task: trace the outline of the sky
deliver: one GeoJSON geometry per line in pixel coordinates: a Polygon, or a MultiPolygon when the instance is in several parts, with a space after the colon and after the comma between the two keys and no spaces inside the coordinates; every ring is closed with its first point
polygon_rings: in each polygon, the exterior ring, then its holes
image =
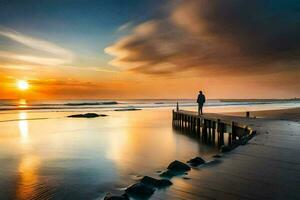
{"type": "Polygon", "coordinates": [[[31,99],[82,99],[155,98],[194,98],[202,89],[208,98],[289,98],[300,97],[300,3],[296,0],[151,0],[6,0],[0,0],[0,99],[24,98],[31,99]],[[17,80],[26,80],[30,86],[27,91],[20,91],[16,86],[17,80]]]}

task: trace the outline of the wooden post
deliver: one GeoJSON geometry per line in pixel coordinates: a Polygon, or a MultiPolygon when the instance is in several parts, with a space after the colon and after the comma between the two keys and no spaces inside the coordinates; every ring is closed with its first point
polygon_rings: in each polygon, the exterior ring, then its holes
{"type": "Polygon", "coordinates": [[[218,121],[218,133],[219,131],[218,136],[218,142],[219,146],[223,145],[224,143],[224,130],[225,132],[224,127],[225,129],[224,125],[220,120],[219,118],[218,121]]]}
{"type": "Polygon", "coordinates": [[[205,142],[206,142],[207,138],[207,121],[205,118],[204,121],[202,132],[202,137],[205,142]]]}
{"type": "Polygon", "coordinates": [[[213,144],[215,144],[215,140],[216,128],[216,121],[213,121],[213,129],[212,138],[213,144]]]}
{"type": "Polygon", "coordinates": [[[176,110],[179,111],[179,105],[177,101],[176,110]]]}
{"type": "Polygon", "coordinates": [[[182,131],[183,128],[183,114],[180,114],[180,122],[181,120],[180,125],[182,131]]]}
{"type": "Polygon", "coordinates": [[[248,110],[246,113],[246,118],[250,118],[250,112],[248,110]]]}
{"type": "Polygon", "coordinates": [[[208,130],[209,128],[208,133],[208,139],[209,143],[211,143],[212,133],[212,120],[208,120],[208,130]]]}
{"type": "Polygon", "coordinates": [[[220,132],[221,130],[220,125],[221,127],[220,119],[217,119],[217,132],[218,140],[217,138],[219,144],[220,138],[220,132]]]}
{"type": "Polygon", "coordinates": [[[232,126],[231,124],[232,128],[232,139],[233,141],[236,140],[236,129],[235,124],[232,120],[232,126]]]}
{"type": "Polygon", "coordinates": [[[197,117],[197,136],[200,136],[201,128],[201,118],[197,117]]]}
{"type": "Polygon", "coordinates": [[[175,118],[175,114],[173,109],[172,111],[172,125],[174,128],[175,118]]]}

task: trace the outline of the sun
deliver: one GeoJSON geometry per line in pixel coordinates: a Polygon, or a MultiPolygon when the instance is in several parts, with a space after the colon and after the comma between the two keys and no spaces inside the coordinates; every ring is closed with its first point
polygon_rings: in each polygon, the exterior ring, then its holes
{"type": "Polygon", "coordinates": [[[17,87],[18,89],[23,91],[28,89],[29,87],[29,85],[27,81],[23,80],[18,80],[17,83],[17,87]]]}

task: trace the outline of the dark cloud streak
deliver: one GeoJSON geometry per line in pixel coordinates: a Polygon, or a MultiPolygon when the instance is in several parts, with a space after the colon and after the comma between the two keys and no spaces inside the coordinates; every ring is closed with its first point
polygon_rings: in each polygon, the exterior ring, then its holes
{"type": "Polygon", "coordinates": [[[131,35],[125,37],[106,49],[108,53],[117,56],[112,64],[132,71],[150,74],[172,74],[183,71],[195,70],[204,75],[215,75],[219,73],[234,74],[253,74],[276,73],[282,71],[291,71],[300,72],[299,62],[300,58],[300,6],[299,2],[292,0],[283,1],[279,0],[213,0],[185,0],[178,3],[170,12],[169,18],[152,20],[137,26],[131,35]]]}

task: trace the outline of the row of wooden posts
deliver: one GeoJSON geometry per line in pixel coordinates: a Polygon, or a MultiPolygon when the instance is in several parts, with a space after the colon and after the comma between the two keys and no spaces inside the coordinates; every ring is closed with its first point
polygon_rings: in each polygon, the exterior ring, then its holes
{"type": "Polygon", "coordinates": [[[201,138],[203,142],[208,143],[213,143],[217,142],[220,145],[224,145],[224,135],[226,134],[228,139],[227,140],[228,145],[230,145],[236,141],[241,141],[244,137],[249,135],[251,131],[247,126],[241,126],[235,122],[231,121],[231,122],[215,118],[209,118],[202,115],[198,115],[197,113],[176,109],[177,110],[173,110],[173,117],[172,124],[174,128],[190,134],[195,137],[201,138]]]}

